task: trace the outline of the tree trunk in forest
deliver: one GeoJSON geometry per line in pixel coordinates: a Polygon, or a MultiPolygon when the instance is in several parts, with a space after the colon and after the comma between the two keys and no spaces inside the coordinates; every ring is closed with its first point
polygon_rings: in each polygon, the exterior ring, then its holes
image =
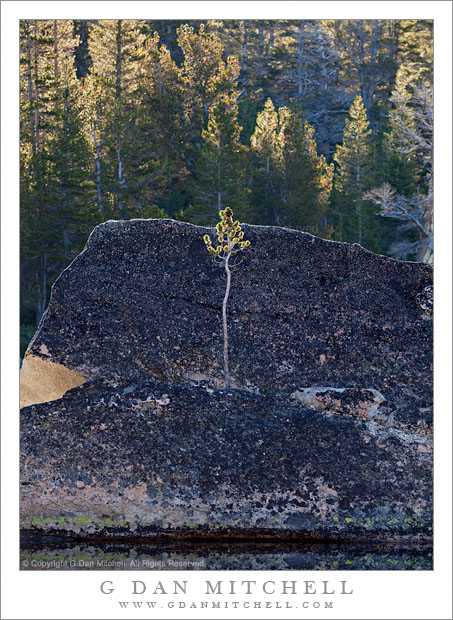
{"type": "Polygon", "coordinates": [[[47,253],[44,253],[41,258],[41,273],[37,272],[36,276],[38,288],[38,292],[36,306],[36,325],[38,325],[44,312],[46,308],[47,298],[47,269],[48,257],[47,253]]]}
{"type": "Polygon", "coordinates": [[[358,218],[358,244],[361,245],[362,243],[362,219],[361,202],[359,197],[358,196],[356,206],[356,210],[358,218]]]}
{"type": "Polygon", "coordinates": [[[365,38],[366,34],[363,20],[359,20],[359,32],[358,36],[359,42],[359,73],[362,97],[367,114],[369,119],[376,82],[376,65],[379,37],[379,20],[373,20],[371,28],[370,55],[370,60],[365,59],[365,38]]]}
{"type": "Polygon", "coordinates": [[[32,149],[33,154],[36,154],[36,146],[35,123],[35,103],[33,93],[32,74],[31,51],[30,26],[30,20],[25,21],[26,38],[27,60],[27,75],[28,93],[30,120],[30,130],[32,149]]]}
{"type": "Polygon", "coordinates": [[[122,58],[121,54],[122,50],[122,20],[117,20],[117,26],[116,49],[116,96],[118,101],[122,100],[121,99],[122,91],[122,58]]]}
{"type": "Polygon", "coordinates": [[[34,83],[35,91],[34,95],[35,107],[34,105],[35,117],[34,121],[35,127],[36,149],[37,153],[40,149],[40,134],[39,111],[39,104],[38,106],[39,96],[38,84],[39,78],[38,61],[37,38],[38,34],[37,29],[37,20],[34,20],[34,39],[35,37],[34,46],[34,83]]]}
{"type": "Polygon", "coordinates": [[[87,20],[74,20],[74,35],[79,36],[79,43],[74,52],[74,60],[77,78],[80,79],[86,77],[89,72],[89,69],[92,65],[92,60],[89,51],[89,47],[88,43],[89,39],[89,26],[87,20]]]}
{"type": "Polygon", "coordinates": [[[303,54],[303,47],[302,43],[303,37],[303,24],[302,20],[298,20],[297,51],[297,75],[296,79],[297,91],[297,97],[300,102],[302,99],[303,91],[302,82],[303,54]]]}
{"type": "Polygon", "coordinates": [[[54,68],[55,78],[58,79],[59,75],[58,53],[58,27],[57,20],[53,20],[53,24],[54,44],[54,68]]]}
{"type": "Polygon", "coordinates": [[[361,182],[360,157],[359,157],[356,164],[356,211],[358,219],[358,242],[361,246],[362,242],[362,223],[361,200],[361,191],[360,184],[361,182]]]}
{"type": "Polygon", "coordinates": [[[262,84],[264,72],[264,67],[265,45],[265,35],[261,21],[258,21],[258,31],[259,49],[257,63],[257,70],[256,81],[259,88],[262,88],[262,84]]]}
{"type": "Polygon", "coordinates": [[[70,233],[68,229],[64,227],[63,232],[63,249],[64,257],[69,261],[71,258],[71,250],[70,233]]]}
{"type": "Polygon", "coordinates": [[[221,174],[220,153],[220,145],[218,145],[217,148],[218,157],[217,170],[217,209],[219,214],[222,209],[222,201],[221,180],[221,174]]]}
{"type": "Polygon", "coordinates": [[[104,215],[104,209],[102,197],[102,189],[101,166],[101,149],[100,145],[97,140],[95,131],[93,128],[92,133],[96,153],[95,157],[96,173],[96,181],[97,201],[99,210],[102,215],[104,215]]]}
{"type": "Polygon", "coordinates": [[[248,94],[248,42],[247,23],[244,19],[242,22],[242,62],[241,71],[243,78],[243,92],[246,97],[248,94]]]}
{"type": "Polygon", "coordinates": [[[122,213],[123,207],[122,188],[124,183],[123,172],[123,163],[120,149],[117,143],[115,148],[117,156],[118,164],[118,193],[117,197],[118,203],[118,209],[120,216],[122,213]]]}

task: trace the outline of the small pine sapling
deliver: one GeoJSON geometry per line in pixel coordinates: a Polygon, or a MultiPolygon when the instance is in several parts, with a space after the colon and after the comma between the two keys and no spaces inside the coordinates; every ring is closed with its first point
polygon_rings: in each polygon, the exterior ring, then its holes
{"type": "Polygon", "coordinates": [[[230,386],[230,380],[228,360],[228,330],[226,309],[231,285],[231,269],[236,269],[245,256],[239,254],[250,246],[250,241],[243,241],[244,234],[238,221],[233,221],[233,213],[232,208],[228,207],[219,213],[221,220],[216,224],[217,244],[215,249],[209,235],[204,235],[204,241],[211,256],[217,264],[223,264],[227,275],[226,289],[222,307],[224,343],[224,362],[225,386],[228,390],[230,386]]]}

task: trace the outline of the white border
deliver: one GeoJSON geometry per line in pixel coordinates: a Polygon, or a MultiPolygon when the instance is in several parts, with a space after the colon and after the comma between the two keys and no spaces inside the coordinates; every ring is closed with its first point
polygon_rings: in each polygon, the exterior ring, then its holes
{"type": "MultiPolygon", "coordinates": [[[[143,611],[120,613],[98,590],[102,579],[114,579],[116,584],[129,584],[131,579],[156,580],[187,579],[194,593],[205,579],[300,580],[348,580],[355,590],[354,595],[344,601],[339,596],[333,611],[297,610],[228,610],[210,611],[206,618],[219,617],[278,618],[367,618],[436,619],[451,618],[451,393],[451,219],[452,203],[451,180],[451,75],[452,6],[450,2],[100,2],[19,2],[7,1],[2,3],[2,356],[2,517],[2,552],[3,618],[146,618],[151,614],[143,611]],[[373,571],[309,571],[260,571],[166,572],[133,573],[123,572],[19,572],[17,517],[18,487],[18,321],[19,311],[18,290],[19,171],[18,160],[18,19],[23,18],[176,18],[181,19],[236,18],[272,19],[299,18],[354,18],[435,19],[435,385],[435,569],[429,572],[373,571]]],[[[161,609],[159,618],[200,618],[200,611],[185,610],[180,614],[161,609]]]]}

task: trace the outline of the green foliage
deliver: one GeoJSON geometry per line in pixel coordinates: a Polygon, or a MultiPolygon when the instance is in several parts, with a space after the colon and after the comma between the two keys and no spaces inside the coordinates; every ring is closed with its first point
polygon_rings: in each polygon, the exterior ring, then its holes
{"type": "Polygon", "coordinates": [[[140,30],[143,25],[141,20],[100,20],[92,29],[89,41],[89,49],[93,64],[90,80],[96,83],[91,88],[91,108],[89,112],[101,134],[97,139],[93,136],[93,157],[101,162],[101,193],[103,209],[109,216],[126,218],[143,216],[145,207],[162,193],[165,182],[166,167],[154,146],[153,132],[149,117],[137,103],[146,94],[146,56],[145,37],[140,30]]]}
{"type": "MultiPolygon", "coordinates": [[[[225,203],[229,204],[235,209],[242,211],[247,200],[247,196],[243,181],[245,173],[245,160],[246,148],[240,142],[241,127],[237,124],[237,104],[234,96],[224,96],[211,108],[207,129],[202,131],[202,144],[195,165],[193,178],[189,186],[195,205],[185,213],[192,221],[202,224],[213,224],[216,220],[225,203]]],[[[244,215],[243,211],[239,214],[244,215]]]]}
{"type": "Polygon", "coordinates": [[[220,220],[216,226],[217,239],[213,243],[209,235],[205,235],[203,238],[208,251],[214,259],[218,258],[223,261],[230,257],[234,257],[241,251],[250,246],[250,240],[243,241],[244,233],[238,220],[233,221],[233,213],[232,208],[228,207],[220,212],[220,220]]]}
{"type": "Polygon", "coordinates": [[[327,232],[322,225],[323,219],[328,203],[332,187],[333,173],[333,165],[328,165],[324,156],[317,154],[314,128],[306,121],[302,120],[287,108],[281,108],[279,112],[280,125],[279,140],[283,181],[282,199],[284,204],[283,215],[283,224],[290,227],[308,231],[325,237],[327,232]]]}
{"type": "Polygon", "coordinates": [[[225,63],[223,59],[224,48],[221,40],[207,31],[202,23],[197,34],[192,26],[182,25],[178,30],[178,44],[182,51],[184,60],[181,67],[185,97],[184,105],[186,122],[190,128],[191,138],[197,139],[208,122],[209,114],[213,107],[224,96],[229,96],[233,93],[236,81],[239,75],[239,65],[236,58],[228,57],[225,63]]]}
{"type": "Polygon", "coordinates": [[[363,201],[363,195],[373,184],[372,133],[361,95],[358,95],[354,100],[349,111],[349,116],[346,120],[342,144],[337,146],[334,158],[337,165],[335,179],[335,187],[337,194],[337,204],[340,210],[343,236],[342,240],[362,244],[373,250],[373,221],[374,209],[370,208],[370,201],[363,201]]]}
{"type": "Polygon", "coordinates": [[[354,100],[349,111],[349,116],[346,120],[342,144],[337,146],[334,159],[338,166],[338,173],[335,179],[335,186],[340,192],[347,193],[352,196],[360,196],[363,192],[363,188],[369,181],[372,175],[371,146],[371,136],[372,132],[360,94],[354,100]]]}
{"type": "Polygon", "coordinates": [[[98,215],[94,203],[92,174],[87,143],[81,121],[81,93],[73,65],[73,56],[77,41],[73,36],[72,20],[22,20],[21,25],[21,96],[20,105],[21,139],[20,151],[21,157],[21,286],[24,299],[22,306],[22,321],[32,322],[32,313],[37,323],[46,307],[50,286],[54,279],[80,249],[98,215]]]}
{"type": "Polygon", "coordinates": [[[333,166],[327,164],[325,157],[317,153],[313,127],[288,108],[284,107],[276,111],[271,99],[267,99],[263,111],[258,114],[256,127],[251,139],[255,175],[253,181],[252,204],[250,220],[260,224],[276,224],[309,231],[327,237],[327,230],[323,229],[322,221],[327,207],[332,186],[333,166]]]}
{"type": "MultiPolygon", "coordinates": [[[[161,217],[167,215],[212,226],[227,203],[240,219],[259,224],[287,226],[346,241],[358,241],[374,251],[396,254],[392,248],[399,244],[414,244],[420,234],[432,240],[432,20],[215,20],[186,22],[178,20],[20,20],[21,311],[23,324],[38,323],[46,305],[53,280],[81,249],[94,225],[108,218],[161,217]],[[391,218],[376,217],[377,205],[363,199],[363,192],[388,183],[400,198],[408,200],[414,213],[419,213],[418,231],[391,218]]],[[[421,247],[416,255],[425,261],[430,251],[421,247]]]]}
{"type": "Polygon", "coordinates": [[[385,135],[386,140],[385,144],[386,150],[390,154],[388,158],[393,166],[382,179],[376,180],[376,185],[381,181],[385,181],[380,187],[376,187],[366,195],[380,208],[379,214],[387,218],[406,222],[396,229],[402,234],[394,240],[388,251],[397,258],[415,257],[420,261],[433,262],[433,191],[432,176],[433,142],[433,94],[431,85],[418,65],[401,66],[397,73],[395,87],[390,98],[393,107],[389,111],[389,130],[385,135]]]}
{"type": "Polygon", "coordinates": [[[188,173],[188,158],[191,150],[189,129],[184,121],[185,109],[184,101],[185,97],[183,74],[172,57],[169,50],[156,33],[146,40],[144,95],[143,113],[147,130],[143,139],[149,151],[149,145],[153,144],[162,168],[165,184],[163,195],[167,195],[177,184],[184,180],[188,173]]]}
{"type": "Polygon", "coordinates": [[[227,314],[226,310],[231,284],[231,268],[235,269],[241,261],[243,257],[237,255],[247,249],[250,245],[250,241],[243,239],[244,233],[238,221],[233,219],[233,213],[232,208],[228,207],[220,212],[220,220],[216,226],[216,231],[217,239],[213,244],[209,235],[204,235],[204,241],[207,249],[213,259],[219,264],[223,264],[226,274],[226,288],[222,308],[224,347],[224,363],[225,385],[226,389],[230,387],[230,380],[228,354],[228,335],[227,314]]]}

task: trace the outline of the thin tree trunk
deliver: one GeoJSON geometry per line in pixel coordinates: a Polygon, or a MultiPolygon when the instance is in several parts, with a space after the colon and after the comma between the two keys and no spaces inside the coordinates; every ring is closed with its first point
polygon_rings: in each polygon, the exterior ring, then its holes
{"type": "Polygon", "coordinates": [[[373,19],[371,37],[371,57],[369,71],[369,83],[366,95],[365,106],[369,117],[370,114],[375,87],[376,77],[376,63],[379,38],[379,21],[373,19]]]}
{"type": "Polygon", "coordinates": [[[361,161],[359,156],[356,165],[356,188],[357,192],[356,197],[356,211],[358,218],[358,243],[361,244],[362,242],[362,220],[360,190],[361,176],[360,171],[361,161]]]}
{"type": "Polygon", "coordinates": [[[365,109],[369,118],[375,88],[376,76],[376,63],[379,38],[379,24],[378,20],[373,20],[371,28],[370,55],[370,60],[366,63],[365,56],[365,38],[366,34],[364,20],[358,20],[359,32],[358,38],[359,40],[359,74],[361,85],[361,93],[365,109]]]}
{"type": "Polygon", "coordinates": [[[98,207],[101,214],[104,215],[104,209],[102,199],[101,162],[101,155],[100,148],[94,136],[95,132],[93,130],[93,134],[96,152],[95,160],[96,168],[96,183],[97,197],[98,207]]]}
{"type": "Polygon", "coordinates": [[[38,325],[45,310],[47,301],[47,262],[48,256],[46,252],[42,256],[41,265],[42,267],[41,274],[37,273],[38,285],[38,297],[36,307],[36,325],[38,325]]]}
{"type": "Polygon", "coordinates": [[[204,120],[205,124],[207,124],[209,119],[209,109],[207,101],[205,96],[203,95],[205,94],[201,94],[201,96],[203,107],[204,120]]]}
{"type": "Polygon", "coordinates": [[[303,57],[302,53],[303,49],[302,43],[303,35],[303,27],[302,20],[299,20],[298,25],[297,53],[297,97],[300,102],[302,98],[302,71],[303,57]]]}
{"type": "Polygon", "coordinates": [[[357,204],[356,209],[358,217],[358,242],[361,246],[362,242],[362,216],[360,200],[358,197],[357,202],[357,204]]]}
{"type": "Polygon", "coordinates": [[[53,20],[54,42],[54,66],[55,78],[58,79],[59,75],[58,54],[58,27],[57,20],[53,20]]]}
{"type": "Polygon", "coordinates": [[[64,254],[65,258],[69,260],[71,257],[71,252],[70,233],[69,231],[66,227],[63,231],[63,240],[64,254]]]}
{"type": "Polygon", "coordinates": [[[121,215],[123,209],[122,198],[122,186],[124,181],[123,176],[123,161],[122,163],[120,148],[116,145],[116,149],[118,164],[118,182],[119,186],[118,191],[118,206],[119,212],[121,215]]]}
{"type": "Polygon", "coordinates": [[[258,50],[257,69],[256,74],[256,79],[255,83],[257,83],[259,89],[263,88],[262,87],[262,80],[264,72],[265,44],[265,33],[263,29],[262,22],[258,20],[258,39],[259,43],[258,50]]]}
{"type": "Polygon", "coordinates": [[[37,44],[38,37],[37,24],[37,20],[34,20],[34,36],[35,40],[34,45],[34,81],[35,93],[34,97],[35,103],[34,109],[35,115],[34,126],[35,124],[36,151],[40,151],[40,134],[39,111],[39,98],[38,81],[39,77],[38,60],[38,42],[37,44]]]}
{"type": "Polygon", "coordinates": [[[38,284],[38,292],[36,300],[35,313],[35,320],[36,326],[38,326],[42,315],[41,305],[42,307],[41,301],[40,288],[39,284],[40,280],[40,275],[38,270],[35,274],[36,280],[38,284]]]}
{"type": "Polygon", "coordinates": [[[31,51],[30,28],[30,21],[26,20],[25,22],[27,46],[27,72],[28,90],[28,94],[30,113],[30,131],[32,143],[32,150],[35,155],[36,153],[36,145],[35,124],[35,120],[34,116],[35,112],[35,105],[33,93],[31,61],[31,51]]]}
{"type": "Polygon", "coordinates": [[[270,52],[269,54],[271,57],[272,51],[274,46],[275,38],[274,26],[272,22],[269,22],[269,48],[270,52]]]}
{"type": "Polygon", "coordinates": [[[96,134],[96,130],[97,120],[93,112],[93,115],[90,120],[90,124],[93,141],[95,148],[96,181],[97,200],[98,206],[100,212],[103,216],[105,215],[102,197],[102,174],[101,170],[102,152],[101,147],[102,139],[101,137],[101,142],[98,142],[96,134]]]}
{"type": "Polygon", "coordinates": [[[116,60],[116,96],[119,102],[121,98],[122,92],[122,59],[121,55],[122,49],[122,20],[117,20],[117,28],[116,47],[117,45],[116,53],[117,51],[116,60]]]}
{"type": "Polygon", "coordinates": [[[419,226],[419,236],[420,240],[419,245],[419,250],[416,257],[418,261],[433,264],[433,206],[432,183],[432,178],[430,182],[429,193],[430,199],[428,208],[426,210],[423,224],[419,226]]]}
{"type": "MultiPolygon", "coordinates": [[[[223,323],[224,345],[224,362],[225,384],[225,388],[229,389],[230,385],[230,380],[228,360],[228,335],[227,316],[226,311],[228,299],[230,291],[231,281],[231,272],[229,266],[229,259],[231,255],[231,249],[226,257],[225,264],[225,269],[227,276],[227,281],[225,294],[222,307],[223,323]]],[[[227,241],[230,243],[230,240],[227,241]]]]}
{"type": "Polygon", "coordinates": [[[247,97],[248,93],[248,42],[247,23],[244,19],[242,22],[242,63],[243,87],[244,95],[247,97]]]}
{"type": "Polygon", "coordinates": [[[222,202],[221,181],[221,173],[220,152],[220,145],[218,145],[217,148],[218,155],[217,172],[217,179],[218,183],[217,190],[217,206],[218,212],[219,214],[222,209],[222,202]]]}

